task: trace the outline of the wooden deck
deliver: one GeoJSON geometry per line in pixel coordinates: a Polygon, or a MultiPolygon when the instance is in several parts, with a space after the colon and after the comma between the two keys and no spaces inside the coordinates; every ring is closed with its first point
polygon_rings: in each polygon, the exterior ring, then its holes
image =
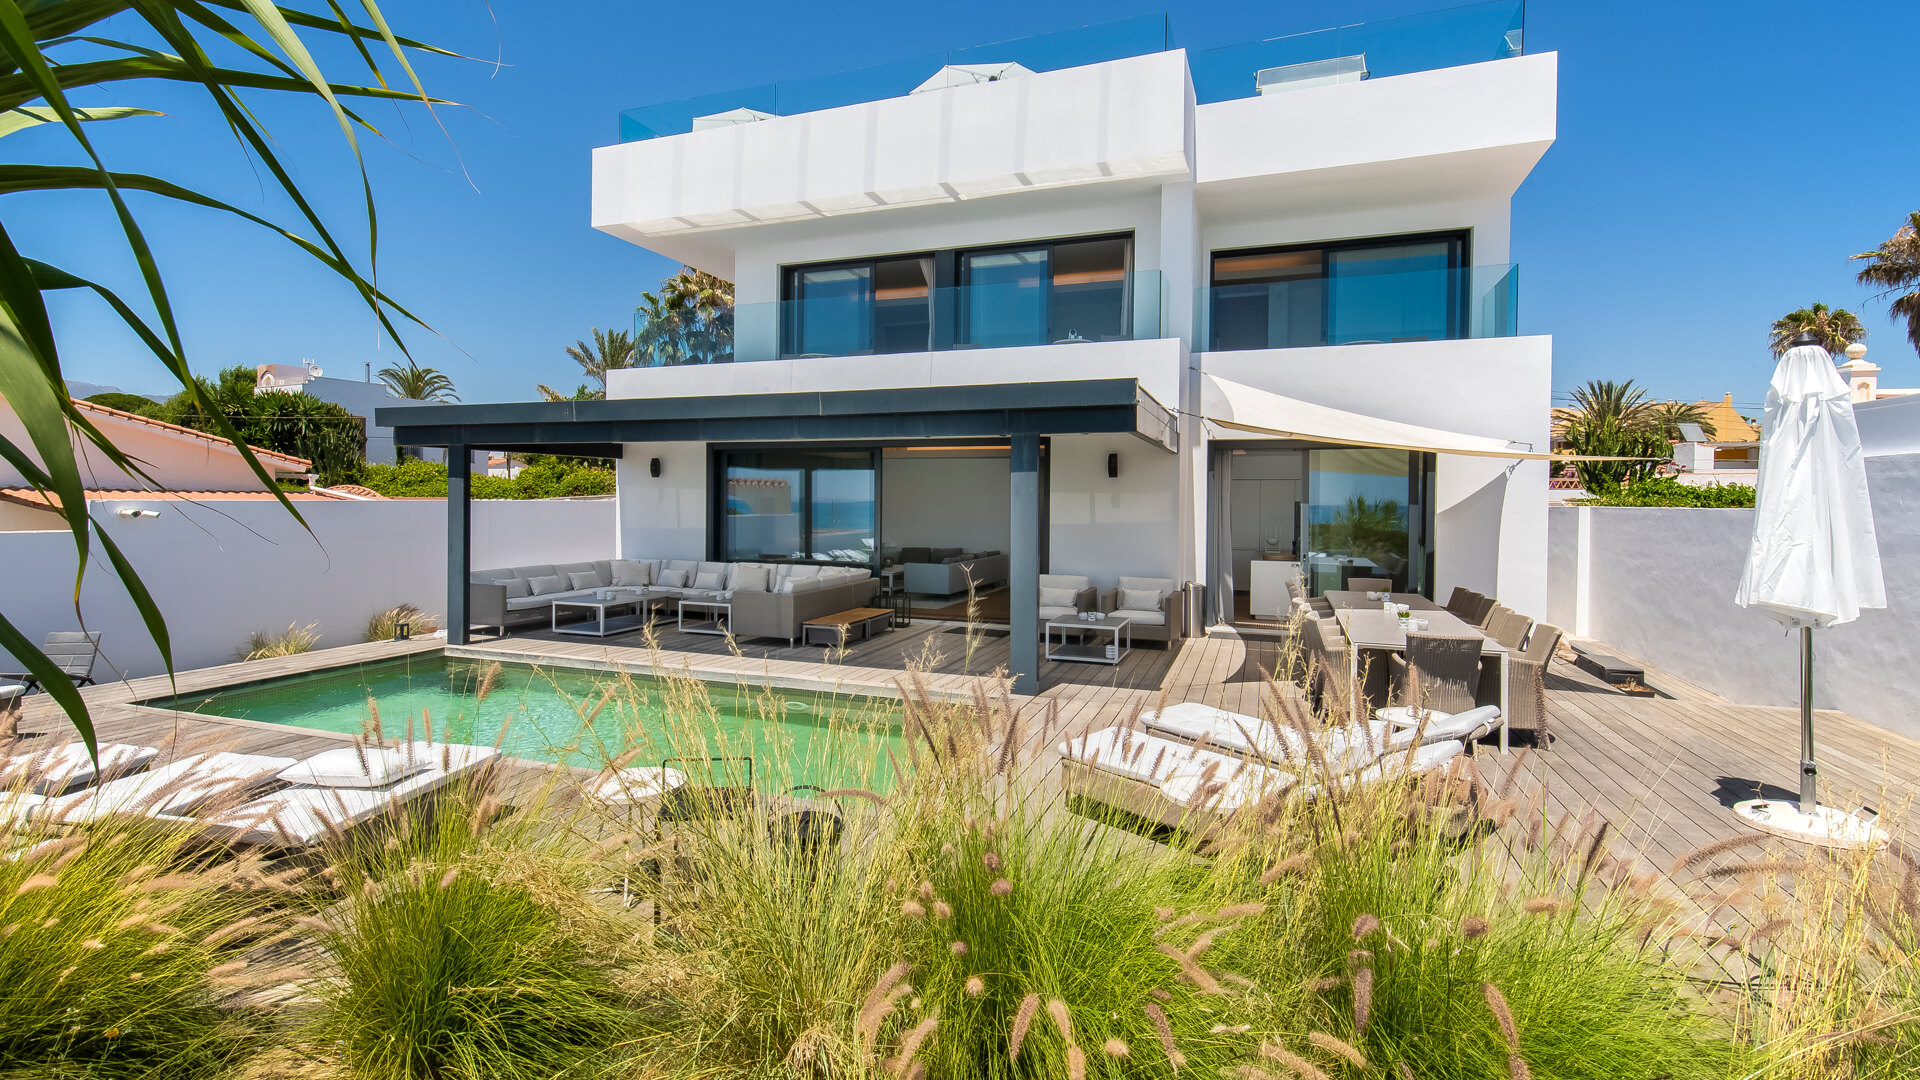
{"type": "MultiPolygon", "coordinates": [[[[1687,850],[1743,832],[1728,807],[1755,794],[1792,799],[1797,784],[1798,710],[1737,705],[1650,672],[1650,680],[1673,697],[1626,697],[1566,663],[1555,662],[1549,676],[1550,743],[1501,755],[1492,744],[1475,747],[1476,758],[1492,782],[1547,783],[1552,813],[1597,811],[1624,841],[1662,870],[1687,850]]],[[[691,674],[708,680],[886,695],[900,694],[911,664],[927,691],[969,697],[1007,663],[1007,638],[956,633],[954,624],[916,621],[914,625],[833,650],[667,632],[651,644],[637,633],[601,640],[533,633],[448,649],[451,654],[554,666],[691,674]]],[[[1291,686],[1271,687],[1265,676],[1281,658],[1281,641],[1222,634],[1187,641],[1174,650],[1139,646],[1117,666],[1063,662],[1042,664],[1040,695],[1015,703],[1056,709],[1055,737],[1109,726],[1161,701],[1201,701],[1238,712],[1259,714],[1268,693],[1298,694],[1291,686]]],[[[162,676],[91,688],[84,693],[103,739],[152,745],[199,746],[214,738],[231,749],[299,756],[342,744],[349,736],[160,709],[135,703],[176,693],[162,676]]],[[[1894,811],[1920,791],[1920,743],[1868,725],[1844,713],[1823,710],[1816,716],[1824,802],[1894,811]]],[[[180,694],[441,649],[438,640],[377,643],[181,673],[180,694]]],[[[44,696],[30,699],[19,718],[22,732],[72,730],[44,696]]]]}

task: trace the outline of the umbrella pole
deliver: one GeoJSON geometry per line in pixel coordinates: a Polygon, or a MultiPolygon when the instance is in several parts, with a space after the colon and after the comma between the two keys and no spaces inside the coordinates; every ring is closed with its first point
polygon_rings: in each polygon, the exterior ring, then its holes
{"type": "Polygon", "coordinates": [[[1813,627],[1802,625],[1800,645],[1802,752],[1800,806],[1802,813],[1811,814],[1817,805],[1816,781],[1817,767],[1815,760],[1813,716],[1813,627]]]}

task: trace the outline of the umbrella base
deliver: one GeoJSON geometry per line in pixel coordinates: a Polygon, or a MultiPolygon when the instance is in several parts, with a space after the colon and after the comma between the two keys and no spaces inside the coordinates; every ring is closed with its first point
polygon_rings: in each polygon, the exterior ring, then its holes
{"type": "Polygon", "coordinates": [[[1888,838],[1886,832],[1870,819],[1827,806],[1815,805],[1810,813],[1803,813],[1798,803],[1776,800],[1749,800],[1736,803],[1733,810],[1743,821],[1764,832],[1786,839],[1818,846],[1837,847],[1855,847],[1884,844],[1888,838]]]}

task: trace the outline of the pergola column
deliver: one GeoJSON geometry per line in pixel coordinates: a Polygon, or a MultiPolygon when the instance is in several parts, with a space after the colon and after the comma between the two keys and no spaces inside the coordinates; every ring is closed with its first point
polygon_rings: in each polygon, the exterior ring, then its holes
{"type": "Polygon", "coordinates": [[[451,444],[446,447],[448,473],[447,514],[447,642],[452,645],[469,644],[469,582],[471,562],[470,543],[471,524],[470,511],[470,452],[465,444],[451,444]]]}
{"type": "Polygon", "coordinates": [[[1039,437],[1035,431],[1012,434],[1010,453],[1009,667],[1015,693],[1031,695],[1039,693],[1038,673],[1041,661],[1041,645],[1037,618],[1040,532],[1039,437]]]}

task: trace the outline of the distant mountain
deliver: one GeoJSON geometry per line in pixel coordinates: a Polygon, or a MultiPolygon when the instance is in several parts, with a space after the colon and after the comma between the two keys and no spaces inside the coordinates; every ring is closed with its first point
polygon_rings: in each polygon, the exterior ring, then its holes
{"type": "MultiPolygon", "coordinates": [[[[84,399],[102,393],[117,393],[124,392],[118,386],[96,384],[74,380],[66,380],[65,384],[70,397],[76,399],[84,399]]],[[[166,398],[148,394],[139,394],[156,402],[164,402],[166,398]]]]}

